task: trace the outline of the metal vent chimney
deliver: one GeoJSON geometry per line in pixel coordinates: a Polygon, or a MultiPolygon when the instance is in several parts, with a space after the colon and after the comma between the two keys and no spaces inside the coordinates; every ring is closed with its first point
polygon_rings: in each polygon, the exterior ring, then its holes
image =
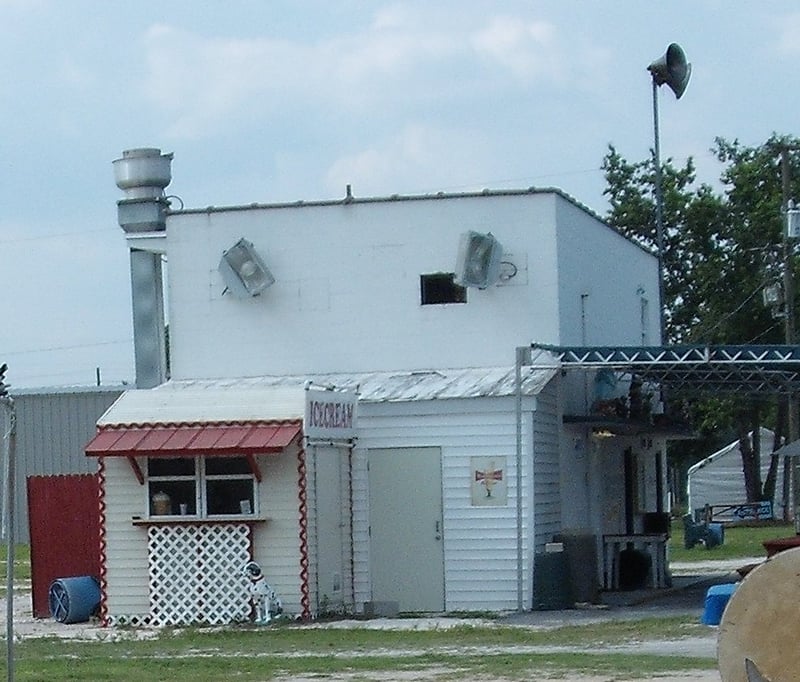
{"type": "Polygon", "coordinates": [[[136,388],[151,388],[164,382],[167,377],[166,346],[162,261],[163,248],[152,248],[147,240],[142,240],[142,233],[164,232],[166,228],[166,213],[168,205],[164,190],[171,180],[171,168],[172,154],[163,154],[157,148],[141,148],[124,151],[121,158],[113,161],[115,181],[125,196],[117,202],[119,224],[129,237],[132,296],[136,388]]]}
{"type": "Polygon", "coordinates": [[[171,168],[172,154],[162,154],[160,149],[152,148],[141,148],[124,151],[122,157],[112,162],[117,186],[125,192],[125,198],[118,201],[118,220],[125,233],[160,231],[165,229],[165,214],[168,204],[164,194],[164,188],[171,182],[171,168]]]}

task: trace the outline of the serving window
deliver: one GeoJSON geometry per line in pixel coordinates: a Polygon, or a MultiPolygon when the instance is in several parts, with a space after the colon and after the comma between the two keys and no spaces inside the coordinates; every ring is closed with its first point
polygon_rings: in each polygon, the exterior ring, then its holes
{"type": "Polygon", "coordinates": [[[251,464],[246,457],[152,457],[147,459],[146,482],[150,517],[176,516],[189,516],[197,518],[212,518],[220,516],[251,516],[257,513],[257,481],[251,464]]]}

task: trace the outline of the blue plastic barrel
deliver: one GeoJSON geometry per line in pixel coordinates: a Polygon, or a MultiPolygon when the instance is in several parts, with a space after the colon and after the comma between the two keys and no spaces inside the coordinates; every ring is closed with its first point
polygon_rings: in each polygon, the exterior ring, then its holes
{"type": "Polygon", "coordinates": [[[88,621],[91,615],[96,612],[99,606],[101,597],[99,583],[97,579],[91,576],[79,576],[56,579],[49,588],[49,605],[51,614],[56,621],[69,624],[88,621]]]}
{"type": "Polygon", "coordinates": [[[707,591],[701,622],[707,625],[719,625],[726,606],[729,600],[737,588],[738,583],[730,583],[726,584],[712,585],[707,591]]]}
{"type": "Polygon", "coordinates": [[[712,548],[724,544],[724,526],[720,523],[709,523],[707,528],[706,545],[707,548],[712,548]]]}

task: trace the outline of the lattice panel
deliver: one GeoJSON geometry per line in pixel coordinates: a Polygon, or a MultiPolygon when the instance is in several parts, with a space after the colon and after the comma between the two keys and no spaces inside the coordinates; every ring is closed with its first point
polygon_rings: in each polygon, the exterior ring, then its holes
{"type": "Polygon", "coordinates": [[[209,525],[150,526],[148,533],[149,576],[150,584],[150,614],[153,625],[206,624],[224,624],[248,619],[250,611],[249,584],[243,569],[250,559],[249,528],[244,524],[209,525]]]}

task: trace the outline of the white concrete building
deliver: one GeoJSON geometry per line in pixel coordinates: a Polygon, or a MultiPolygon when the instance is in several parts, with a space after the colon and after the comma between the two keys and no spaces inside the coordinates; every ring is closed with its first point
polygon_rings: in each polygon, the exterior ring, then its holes
{"type": "MultiPolygon", "coordinates": [[[[590,538],[590,562],[572,562],[572,574],[590,567],[590,592],[605,582],[603,535],[647,532],[647,514],[664,511],[664,441],[635,428],[611,438],[599,437],[593,409],[628,400],[628,384],[597,384],[594,372],[565,377],[542,353],[516,372],[515,349],[535,343],[563,346],[641,346],[659,342],[658,260],[607,226],[587,209],[555,189],[359,199],[349,193],[343,200],[170,210],[162,196],[168,171],[143,195],[121,169],[128,197],[119,204],[131,254],[139,389],[127,393],[100,419],[98,436],[86,449],[102,463],[104,519],[103,611],[108,622],[175,622],[215,620],[193,584],[185,588],[186,558],[208,543],[235,546],[234,554],[212,559],[234,576],[220,588],[225,595],[244,588],[236,566],[255,557],[290,612],[308,616],[329,610],[370,611],[395,604],[400,611],[527,610],[540,604],[544,576],[536,576],[537,559],[554,538],[590,538]],[[313,438],[303,387],[308,383],[358,393],[353,431],[342,438],[313,438]],[[284,425],[290,434],[273,448],[202,446],[211,433],[255,424],[284,425]],[[467,232],[474,232],[473,266],[493,271],[484,288],[465,286],[458,248],[467,232]],[[215,508],[214,495],[227,496],[226,484],[250,503],[244,508],[215,508]],[[170,378],[166,383],[162,336],[164,307],[169,311],[170,378]],[[173,506],[159,514],[151,498],[165,485],[173,506]],[[163,444],[194,427],[199,442],[163,444]],[[159,284],[161,257],[168,263],[164,305],[159,284]],[[236,262],[234,245],[252,249],[236,262]],[[248,295],[241,283],[255,285],[257,295],[248,295]],[[228,271],[224,251],[241,277],[228,271]],[[177,591],[181,604],[169,612],[177,591]]],[[[245,617],[247,605],[237,596],[220,619],[245,617]]],[[[165,162],[158,150],[136,150],[127,160],[165,162]]]]}

